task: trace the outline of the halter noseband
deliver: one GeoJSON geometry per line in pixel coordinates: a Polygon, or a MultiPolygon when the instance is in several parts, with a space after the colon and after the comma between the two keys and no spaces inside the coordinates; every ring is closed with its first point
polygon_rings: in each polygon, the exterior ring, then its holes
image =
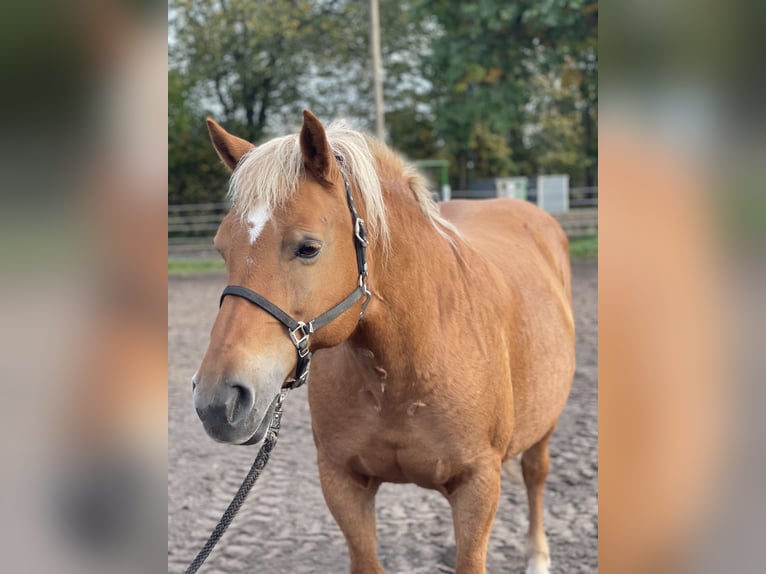
{"type": "Polygon", "coordinates": [[[344,182],[347,201],[352,218],[358,274],[358,286],[340,302],[325,312],[308,322],[298,321],[261,295],[243,286],[230,285],[225,288],[220,299],[219,308],[227,294],[241,297],[264,310],[286,326],[291,340],[296,348],[298,357],[294,379],[288,380],[284,388],[291,389],[299,387],[307,382],[311,356],[309,348],[309,338],[312,333],[333,321],[349,309],[364,296],[359,318],[361,322],[371,297],[367,284],[368,269],[366,258],[366,249],[368,245],[366,225],[356,210],[348,181],[345,175],[341,172],[344,182]]]}

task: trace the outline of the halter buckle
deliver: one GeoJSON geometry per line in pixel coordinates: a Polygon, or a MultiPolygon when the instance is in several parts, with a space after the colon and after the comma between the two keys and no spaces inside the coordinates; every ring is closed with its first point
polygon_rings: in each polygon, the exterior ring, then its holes
{"type": "Polygon", "coordinates": [[[354,232],[355,236],[358,241],[364,248],[368,247],[367,232],[365,223],[363,219],[356,217],[354,225],[354,232]]]}
{"type": "Polygon", "coordinates": [[[291,330],[288,330],[290,337],[300,356],[305,357],[308,352],[308,343],[309,337],[313,332],[313,324],[310,322],[307,324],[303,322],[299,321],[295,329],[291,330]]]}

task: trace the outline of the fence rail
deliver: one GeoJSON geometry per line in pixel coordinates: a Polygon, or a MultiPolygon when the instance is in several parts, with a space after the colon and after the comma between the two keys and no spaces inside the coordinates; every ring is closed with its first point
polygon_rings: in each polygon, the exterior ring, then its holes
{"type": "MultiPolygon", "coordinates": [[[[216,254],[211,240],[230,207],[229,203],[203,203],[199,204],[173,205],[168,206],[168,251],[170,256],[189,257],[209,257],[216,254]]],[[[598,231],[598,187],[583,187],[581,188],[571,188],[569,192],[569,212],[555,215],[568,237],[578,237],[596,235],[598,231]]]]}
{"type": "Polygon", "coordinates": [[[187,204],[169,205],[168,208],[168,212],[173,213],[195,211],[224,211],[224,212],[230,208],[230,204],[225,202],[218,203],[187,204]]]}
{"type": "Polygon", "coordinates": [[[598,231],[598,212],[597,208],[586,208],[582,209],[570,209],[568,213],[560,214],[555,216],[559,222],[567,236],[571,238],[597,235],[598,231]]]}

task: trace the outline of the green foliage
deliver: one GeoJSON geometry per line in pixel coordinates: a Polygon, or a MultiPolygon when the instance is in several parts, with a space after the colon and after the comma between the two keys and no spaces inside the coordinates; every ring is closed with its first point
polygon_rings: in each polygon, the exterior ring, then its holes
{"type": "Polygon", "coordinates": [[[386,113],[386,126],[390,141],[395,142],[393,146],[412,159],[432,159],[438,156],[439,151],[432,123],[426,115],[420,114],[415,110],[404,108],[386,113]]]}
{"type": "Polygon", "coordinates": [[[309,80],[312,64],[317,74],[337,58],[342,60],[361,47],[358,39],[340,24],[341,2],[314,2],[306,0],[264,0],[257,2],[246,0],[171,0],[169,5],[171,36],[169,51],[171,69],[169,75],[169,202],[191,203],[221,200],[225,194],[226,172],[209,143],[205,123],[205,116],[212,116],[233,133],[256,143],[266,136],[270,125],[276,125],[274,131],[285,131],[278,123],[289,115],[291,128],[300,116],[300,107],[311,107],[321,114],[327,111],[316,101],[304,101],[301,89],[309,80]]]}
{"type": "Polygon", "coordinates": [[[474,171],[482,176],[507,176],[516,172],[512,151],[508,144],[507,137],[501,134],[494,133],[486,124],[479,122],[473,126],[469,147],[473,150],[472,159],[474,166],[474,171]]]}
{"type": "MultiPolygon", "coordinates": [[[[174,42],[171,46],[171,65],[181,70],[199,89],[199,96],[216,110],[218,119],[229,124],[241,137],[256,142],[264,137],[270,117],[285,107],[294,108],[302,98],[301,87],[308,80],[311,67],[351,53],[360,47],[358,41],[343,24],[341,2],[318,2],[307,0],[217,0],[171,0],[171,7],[174,42]]],[[[349,2],[344,8],[353,12],[358,4],[349,2]]]]}
{"type": "Polygon", "coordinates": [[[501,175],[531,175],[542,169],[563,170],[571,175],[573,184],[584,184],[589,177],[585,170],[595,164],[595,136],[596,70],[595,59],[597,14],[593,0],[497,1],[488,0],[478,3],[441,0],[420,0],[420,15],[435,17],[442,32],[433,41],[427,76],[433,86],[436,131],[449,155],[457,159],[459,180],[454,183],[461,188],[465,187],[469,160],[473,162],[474,179],[501,175]],[[498,138],[504,139],[510,152],[507,162],[482,161],[497,153],[498,138]],[[557,85],[566,73],[569,90],[565,93],[557,85]],[[552,142],[557,145],[553,152],[543,147],[552,142]],[[555,81],[540,82],[535,80],[541,76],[555,81]],[[539,135],[534,142],[529,136],[536,131],[539,135]]]}
{"type": "Polygon", "coordinates": [[[590,144],[595,151],[595,142],[588,142],[588,127],[595,134],[595,126],[588,125],[596,120],[589,115],[588,103],[582,98],[582,82],[587,81],[587,77],[578,70],[574,61],[567,57],[555,72],[539,73],[531,81],[532,92],[544,96],[535,98],[535,102],[528,106],[528,121],[532,127],[528,130],[527,137],[528,146],[535,163],[535,171],[542,174],[570,174],[574,185],[585,185],[589,168],[595,167],[596,158],[587,153],[590,144]]]}
{"type": "Polygon", "coordinates": [[[177,70],[171,68],[168,79],[169,115],[168,120],[168,170],[169,204],[219,202],[225,197],[226,170],[210,144],[204,120],[204,114],[199,108],[193,92],[193,86],[186,77],[177,70]]]}
{"type": "MultiPolygon", "coordinates": [[[[413,0],[380,4],[386,119],[389,143],[413,159],[448,158],[454,187],[464,188],[468,179],[543,173],[569,173],[571,185],[595,185],[597,153],[597,69],[596,46],[597,5],[594,0],[524,0],[468,2],[453,0],[413,0]]],[[[219,201],[225,193],[226,173],[207,140],[204,118],[209,114],[234,133],[254,142],[298,128],[301,108],[310,107],[323,119],[346,117],[363,130],[372,128],[374,115],[370,67],[368,3],[343,0],[170,0],[169,149],[169,182],[171,203],[219,201]]]]}
{"type": "Polygon", "coordinates": [[[570,255],[571,259],[575,260],[592,259],[598,257],[598,236],[589,236],[570,239],[569,246],[570,255]]]}

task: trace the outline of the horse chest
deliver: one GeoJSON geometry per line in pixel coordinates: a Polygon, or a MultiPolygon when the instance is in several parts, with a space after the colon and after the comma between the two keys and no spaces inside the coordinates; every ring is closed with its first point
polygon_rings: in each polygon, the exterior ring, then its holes
{"type": "Polygon", "coordinates": [[[370,352],[356,361],[346,361],[342,350],[329,350],[321,356],[323,361],[312,375],[316,377],[309,391],[315,442],[322,455],[338,466],[363,477],[373,477],[386,482],[414,483],[426,488],[445,490],[445,486],[473,461],[479,452],[492,447],[481,439],[485,432],[471,433],[466,431],[475,409],[468,401],[456,402],[454,395],[435,391],[429,380],[419,380],[415,386],[410,377],[400,378],[379,366],[370,352]]]}
{"type": "Polygon", "coordinates": [[[429,488],[437,488],[447,482],[452,476],[455,463],[444,449],[434,448],[431,444],[416,440],[410,440],[408,444],[392,443],[375,436],[360,436],[355,446],[340,454],[345,466],[350,470],[363,476],[374,477],[386,482],[413,483],[429,488]]]}
{"type": "Polygon", "coordinates": [[[363,405],[348,416],[341,430],[334,421],[325,420],[325,426],[318,421],[321,434],[324,438],[317,446],[322,449],[338,464],[359,475],[376,478],[387,482],[414,483],[427,488],[440,488],[451,479],[461,464],[459,450],[448,440],[444,440],[446,431],[431,413],[436,407],[421,400],[411,400],[394,408],[369,397],[363,399],[363,405]]]}

